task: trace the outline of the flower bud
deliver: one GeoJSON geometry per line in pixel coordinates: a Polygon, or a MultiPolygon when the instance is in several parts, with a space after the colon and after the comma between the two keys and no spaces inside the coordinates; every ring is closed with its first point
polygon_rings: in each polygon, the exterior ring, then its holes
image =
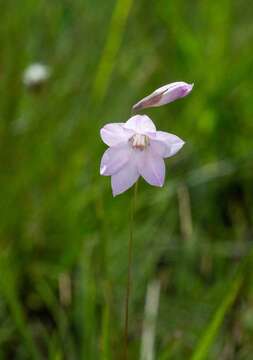
{"type": "Polygon", "coordinates": [[[168,84],[159,88],[149,95],[141,100],[133,106],[132,110],[135,111],[150,107],[156,107],[167,104],[176,100],[183,97],[187,96],[191,91],[193,87],[193,84],[189,84],[184,82],[173,82],[175,83],[168,84]]]}

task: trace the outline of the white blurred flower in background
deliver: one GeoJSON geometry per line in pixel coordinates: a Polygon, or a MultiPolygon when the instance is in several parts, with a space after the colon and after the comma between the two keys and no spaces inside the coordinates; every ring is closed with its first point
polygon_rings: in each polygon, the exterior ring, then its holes
{"type": "Polygon", "coordinates": [[[35,90],[39,90],[49,79],[51,74],[51,70],[48,66],[41,63],[33,63],[26,68],[23,74],[23,82],[25,86],[29,89],[35,90]]]}

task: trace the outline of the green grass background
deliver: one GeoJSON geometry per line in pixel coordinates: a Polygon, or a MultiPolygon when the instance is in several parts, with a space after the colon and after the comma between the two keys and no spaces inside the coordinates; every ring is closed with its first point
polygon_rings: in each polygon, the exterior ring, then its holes
{"type": "Polygon", "coordinates": [[[122,359],[124,297],[126,280],[129,209],[132,191],[112,199],[109,178],[99,176],[99,162],[105,147],[99,136],[99,128],[109,122],[121,122],[129,119],[131,106],[156,88],[167,83],[181,80],[195,83],[193,92],[186,98],[163,107],[146,111],[160,129],[174,133],[186,141],[185,148],[174,158],[168,159],[166,184],[161,190],[140,182],[135,220],[133,279],[130,316],[130,359],[139,359],[142,323],[147,285],[156,278],[162,283],[156,331],[155,358],[161,360],[208,359],[251,360],[253,352],[253,261],[252,257],[253,187],[253,86],[253,9],[251,0],[105,0],[0,0],[0,190],[0,359],[77,359],[98,360],[122,359]],[[23,71],[34,61],[49,65],[53,75],[39,92],[28,91],[22,83],[23,71]]]}

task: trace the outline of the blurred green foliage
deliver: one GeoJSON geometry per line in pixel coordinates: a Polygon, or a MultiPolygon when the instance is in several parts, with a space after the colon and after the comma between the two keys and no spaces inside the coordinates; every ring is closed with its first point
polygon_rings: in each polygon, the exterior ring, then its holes
{"type": "Polygon", "coordinates": [[[108,178],[99,177],[99,162],[105,147],[99,138],[99,129],[105,122],[126,121],[135,102],[161,85],[180,80],[196,83],[192,95],[162,108],[146,111],[160,129],[174,133],[183,138],[187,143],[179,155],[167,161],[167,179],[164,189],[152,188],[143,182],[140,183],[135,221],[133,282],[130,317],[130,359],[139,358],[144,307],[147,285],[152,279],[159,279],[161,286],[159,313],[157,318],[155,351],[157,359],[252,359],[253,341],[252,230],[253,200],[252,148],[253,120],[252,83],[253,42],[252,3],[248,0],[169,0],[148,1],[118,0],[60,0],[1,0],[0,43],[1,47],[0,66],[1,207],[0,226],[0,359],[122,359],[124,296],[126,279],[129,208],[131,191],[113,199],[108,178]],[[52,77],[37,91],[24,87],[22,80],[24,70],[35,61],[50,66],[52,77]]]}

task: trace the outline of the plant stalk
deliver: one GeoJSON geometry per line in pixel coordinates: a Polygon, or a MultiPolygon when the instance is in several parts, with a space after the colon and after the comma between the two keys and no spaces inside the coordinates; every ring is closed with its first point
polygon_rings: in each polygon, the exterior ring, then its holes
{"type": "Polygon", "coordinates": [[[130,229],[129,233],[128,252],[128,260],[127,281],[126,289],[125,308],[125,325],[124,329],[125,349],[125,354],[124,359],[127,360],[128,358],[128,344],[129,322],[129,305],[131,286],[131,275],[133,244],[134,222],[134,217],[136,208],[136,204],[138,185],[138,181],[137,181],[134,186],[134,190],[132,200],[131,198],[130,215],[130,229]]]}

